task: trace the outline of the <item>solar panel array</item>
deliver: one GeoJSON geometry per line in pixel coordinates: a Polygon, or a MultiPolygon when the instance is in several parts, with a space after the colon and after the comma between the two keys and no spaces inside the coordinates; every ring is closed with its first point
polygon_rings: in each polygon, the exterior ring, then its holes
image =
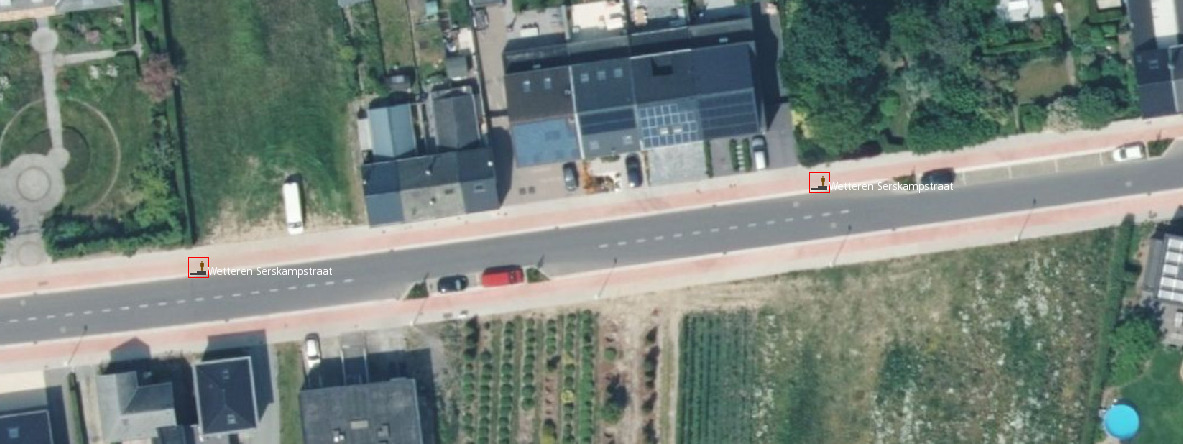
{"type": "Polygon", "coordinates": [[[580,115],[580,126],[583,134],[587,135],[622,130],[631,129],[636,126],[634,111],[630,108],[580,115]]]}
{"type": "Polygon", "coordinates": [[[752,93],[748,91],[699,99],[699,113],[705,138],[711,139],[759,132],[757,115],[753,103],[752,93]]]}
{"type": "Polygon", "coordinates": [[[697,111],[693,105],[687,106],[676,102],[649,106],[638,107],[637,112],[640,119],[641,143],[642,147],[648,148],[693,142],[702,140],[701,128],[697,111]]]}

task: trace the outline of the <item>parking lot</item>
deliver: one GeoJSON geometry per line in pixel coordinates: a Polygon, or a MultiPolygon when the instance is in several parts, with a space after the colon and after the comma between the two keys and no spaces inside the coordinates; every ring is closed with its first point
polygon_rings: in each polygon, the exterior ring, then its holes
{"type": "Polygon", "coordinates": [[[955,184],[960,185],[972,185],[988,183],[1025,177],[1030,177],[1065,172],[1078,171],[1096,168],[1116,163],[1110,151],[1038,162],[958,172],[955,184]]]}

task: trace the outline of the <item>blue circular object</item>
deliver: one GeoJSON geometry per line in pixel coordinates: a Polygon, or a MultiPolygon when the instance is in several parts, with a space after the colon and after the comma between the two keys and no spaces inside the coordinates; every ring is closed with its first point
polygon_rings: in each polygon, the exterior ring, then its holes
{"type": "Polygon", "coordinates": [[[1117,404],[1110,408],[1106,413],[1104,419],[1104,426],[1107,433],[1112,436],[1120,440],[1127,440],[1133,438],[1139,430],[1140,424],[1140,419],[1138,414],[1131,406],[1124,404],[1117,404]]]}

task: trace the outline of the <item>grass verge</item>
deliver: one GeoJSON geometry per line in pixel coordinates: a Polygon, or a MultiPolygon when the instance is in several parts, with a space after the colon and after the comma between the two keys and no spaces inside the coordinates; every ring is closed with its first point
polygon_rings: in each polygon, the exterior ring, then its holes
{"type": "Polygon", "coordinates": [[[357,174],[346,145],[348,86],[352,69],[337,56],[343,43],[336,32],[344,27],[343,18],[335,3],[292,0],[249,2],[215,0],[172,2],[170,10],[173,37],[184,56],[182,67],[184,102],[181,117],[185,124],[195,216],[200,233],[209,233],[218,224],[238,226],[275,217],[282,208],[279,186],[287,175],[298,174],[304,179],[308,213],[356,219],[349,191],[350,178],[357,174]]]}
{"type": "Polygon", "coordinates": [[[415,65],[413,44],[411,35],[412,25],[407,6],[405,0],[372,0],[376,10],[381,39],[382,52],[385,61],[388,66],[406,67],[415,65]]]}
{"type": "Polygon", "coordinates": [[[1180,379],[1180,367],[1183,362],[1183,355],[1176,351],[1161,348],[1154,354],[1147,372],[1137,380],[1121,389],[1122,396],[1130,401],[1141,414],[1142,426],[1136,441],[1140,444],[1171,444],[1183,442],[1183,424],[1180,420],[1183,416],[1183,383],[1180,379]]]}
{"type": "Polygon", "coordinates": [[[300,412],[299,393],[304,383],[301,352],[299,345],[295,344],[282,344],[276,346],[277,362],[277,384],[281,417],[280,438],[281,444],[303,444],[302,416],[300,412]]]}

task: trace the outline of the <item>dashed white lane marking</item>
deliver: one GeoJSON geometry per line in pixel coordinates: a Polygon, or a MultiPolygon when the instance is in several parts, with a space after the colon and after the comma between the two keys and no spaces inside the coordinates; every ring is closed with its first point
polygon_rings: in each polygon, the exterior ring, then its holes
{"type": "Polygon", "coordinates": [[[732,225],[727,229],[731,230],[735,230],[738,229],[738,226],[736,225],[732,225]]]}
{"type": "Polygon", "coordinates": [[[52,315],[47,315],[46,317],[47,321],[49,319],[55,319],[56,317],[56,315],[54,315],[50,314],[52,315]]]}
{"type": "Polygon", "coordinates": [[[157,303],[158,306],[165,306],[169,303],[165,301],[162,301],[157,303]]]}
{"type": "Polygon", "coordinates": [[[701,230],[696,230],[692,232],[692,235],[696,236],[701,234],[701,230]]]}
{"type": "Polygon", "coordinates": [[[317,284],[315,283],[310,283],[305,285],[306,288],[313,288],[317,286],[317,284]]]}
{"type": "Polygon", "coordinates": [[[679,238],[680,238],[684,235],[681,233],[674,233],[672,237],[676,239],[679,238]]]}
{"type": "Polygon", "coordinates": [[[19,321],[19,319],[9,319],[8,322],[11,323],[18,323],[19,321]]]}
{"type": "Polygon", "coordinates": [[[848,209],[844,209],[840,211],[840,214],[846,214],[850,212],[848,209]]]}
{"type": "Polygon", "coordinates": [[[830,212],[824,212],[822,215],[822,217],[827,217],[831,216],[832,213],[830,212]]]}
{"type": "Polygon", "coordinates": [[[103,314],[104,313],[109,313],[113,310],[110,308],[105,308],[101,310],[103,314]]]}
{"type": "Polygon", "coordinates": [[[837,228],[837,224],[833,222],[830,223],[830,227],[831,229],[835,229],[837,228]]]}
{"type": "Polygon", "coordinates": [[[83,315],[90,315],[94,312],[91,310],[87,310],[83,312],[83,315]]]}
{"type": "Polygon", "coordinates": [[[766,225],[768,225],[770,226],[775,224],[776,222],[776,220],[771,220],[771,219],[766,221],[766,225]]]}
{"type": "Polygon", "coordinates": [[[35,317],[29,317],[25,320],[30,321],[35,321],[39,318],[35,317]]]}
{"type": "Polygon", "coordinates": [[[354,280],[352,278],[348,278],[343,280],[343,283],[350,283],[354,280]]]}
{"type": "Polygon", "coordinates": [[[69,312],[64,314],[65,317],[72,317],[74,316],[74,312],[69,312]]]}
{"type": "Polygon", "coordinates": [[[195,300],[193,301],[198,302],[202,302],[206,299],[203,297],[197,297],[193,299],[195,300]]]}
{"type": "Polygon", "coordinates": [[[124,306],[120,307],[121,312],[122,311],[126,311],[130,310],[130,307],[128,306],[124,306]]]}
{"type": "Polygon", "coordinates": [[[279,291],[280,290],[276,288],[272,288],[268,290],[271,293],[275,293],[279,291]]]}
{"type": "Polygon", "coordinates": [[[179,305],[182,304],[184,304],[188,301],[185,299],[179,299],[174,302],[179,305]]]}
{"type": "Polygon", "coordinates": [[[754,223],[748,223],[747,226],[749,228],[753,228],[757,226],[759,224],[752,222],[754,223]]]}
{"type": "Polygon", "coordinates": [[[656,241],[660,241],[664,240],[664,236],[657,236],[653,239],[656,241]]]}
{"type": "Polygon", "coordinates": [[[212,298],[215,300],[219,300],[223,298],[225,296],[221,295],[217,295],[212,298]]]}
{"type": "Polygon", "coordinates": [[[297,289],[299,287],[295,286],[289,286],[287,289],[287,290],[292,291],[297,289]]]}
{"type": "Polygon", "coordinates": [[[794,218],[790,217],[786,218],[783,220],[787,223],[795,221],[794,220],[794,218]]]}
{"type": "Polygon", "coordinates": [[[139,308],[144,309],[144,308],[148,308],[149,304],[143,303],[144,304],[139,304],[139,308]]]}
{"type": "Polygon", "coordinates": [[[801,219],[806,220],[808,220],[812,218],[814,216],[810,215],[806,215],[801,219]]]}
{"type": "MultiPolygon", "coordinates": [[[[609,244],[605,244],[600,244],[599,247],[601,249],[608,248],[609,246],[609,244]]],[[[326,283],[326,285],[331,285],[330,283],[326,283]]]]}
{"type": "Polygon", "coordinates": [[[259,290],[254,290],[256,291],[251,291],[250,295],[257,295],[261,293],[259,290]]]}
{"type": "Polygon", "coordinates": [[[617,246],[622,246],[627,245],[627,241],[619,241],[618,243],[617,241],[617,246]]]}
{"type": "Polygon", "coordinates": [[[709,230],[711,231],[709,232],[714,233],[718,233],[720,231],[719,228],[713,228],[709,230]]]}
{"type": "Polygon", "coordinates": [[[638,238],[640,239],[636,239],[634,242],[639,244],[642,243],[646,242],[646,239],[642,238],[638,238]]]}

